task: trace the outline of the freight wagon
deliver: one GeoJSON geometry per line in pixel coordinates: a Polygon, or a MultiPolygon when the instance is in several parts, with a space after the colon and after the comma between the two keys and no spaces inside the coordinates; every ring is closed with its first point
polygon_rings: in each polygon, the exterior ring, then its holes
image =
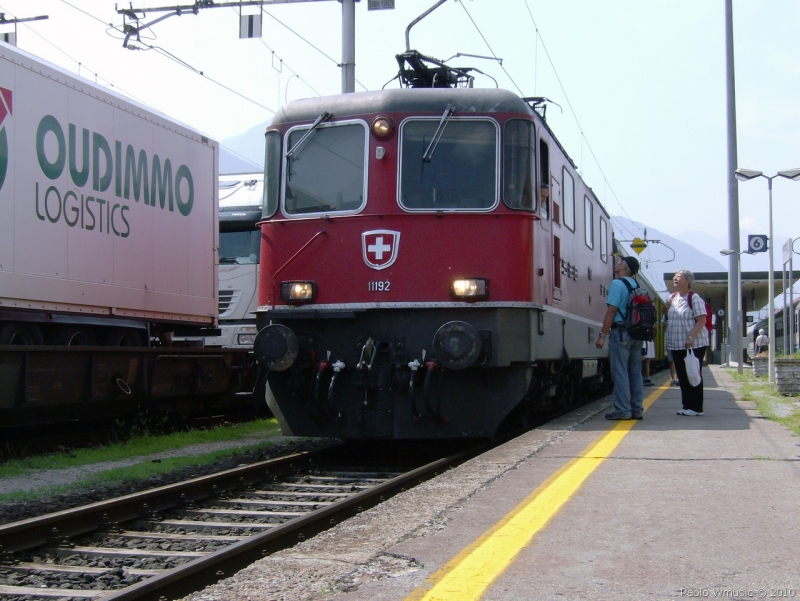
{"type": "Polygon", "coordinates": [[[218,326],[218,218],[217,209],[218,143],[172,119],[5,44],[0,44],[0,349],[0,409],[27,415],[26,420],[59,419],[58,412],[40,412],[41,405],[83,405],[91,412],[105,400],[104,411],[148,401],[190,397],[219,400],[241,386],[251,362],[247,353],[225,353],[170,347],[172,334],[213,332],[218,326]]]}

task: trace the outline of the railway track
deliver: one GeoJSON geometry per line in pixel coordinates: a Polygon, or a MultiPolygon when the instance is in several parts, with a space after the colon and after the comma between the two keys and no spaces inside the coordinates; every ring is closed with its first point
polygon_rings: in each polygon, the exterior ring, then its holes
{"type": "Polygon", "coordinates": [[[479,452],[475,446],[452,447],[445,456],[435,448],[414,449],[406,444],[381,448],[344,444],[315,451],[295,454],[164,487],[0,526],[0,599],[35,601],[102,599],[107,600],[160,600],[180,597],[227,577],[267,554],[292,545],[429,478],[479,452]]]}

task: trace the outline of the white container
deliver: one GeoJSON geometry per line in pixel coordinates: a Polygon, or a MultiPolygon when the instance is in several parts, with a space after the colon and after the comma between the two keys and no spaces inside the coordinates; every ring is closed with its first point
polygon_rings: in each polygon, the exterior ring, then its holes
{"type": "Polygon", "coordinates": [[[0,44],[0,274],[0,314],[5,321],[17,310],[74,315],[111,316],[161,322],[217,326],[217,270],[218,224],[217,207],[218,143],[167,117],[17,49],[0,44]]]}

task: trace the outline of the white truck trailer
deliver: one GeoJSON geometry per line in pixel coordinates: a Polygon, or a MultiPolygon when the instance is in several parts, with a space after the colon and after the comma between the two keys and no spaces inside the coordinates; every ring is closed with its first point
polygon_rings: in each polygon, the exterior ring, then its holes
{"type": "Polygon", "coordinates": [[[218,415],[254,386],[255,364],[247,350],[176,347],[171,334],[205,336],[218,328],[218,146],[215,141],[155,111],[0,42],[0,439],[51,422],[101,418],[154,410],[188,413],[205,408],[218,415]]]}
{"type": "Polygon", "coordinates": [[[165,116],[8,45],[0,44],[0,295],[0,344],[117,344],[145,343],[148,339],[130,332],[146,332],[147,326],[167,330],[186,325],[215,328],[218,320],[217,298],[218,228],[217,207],[218,143],[165,116]]]}

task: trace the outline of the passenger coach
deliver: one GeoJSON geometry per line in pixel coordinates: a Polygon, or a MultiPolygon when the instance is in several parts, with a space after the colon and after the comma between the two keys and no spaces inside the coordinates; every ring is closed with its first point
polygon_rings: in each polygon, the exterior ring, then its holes
{"type": "Polygon", "coordinates": [[[607,353],[594,347],[605,310],[607,290],[613,275],[610,217],[586,185],[545,122],[543,99],[521,98],[505,90],[462,88],[411,89],[359,93],[297,101],[282,108],[266,131],[266,157],[256,357],[269,374],[268,403],[286,434],[351,438],[440,438],[493,436],[506,419],[525,421],[532,411],[555,405],[571,406],[583,392],[607,382],[607,353]]]}

